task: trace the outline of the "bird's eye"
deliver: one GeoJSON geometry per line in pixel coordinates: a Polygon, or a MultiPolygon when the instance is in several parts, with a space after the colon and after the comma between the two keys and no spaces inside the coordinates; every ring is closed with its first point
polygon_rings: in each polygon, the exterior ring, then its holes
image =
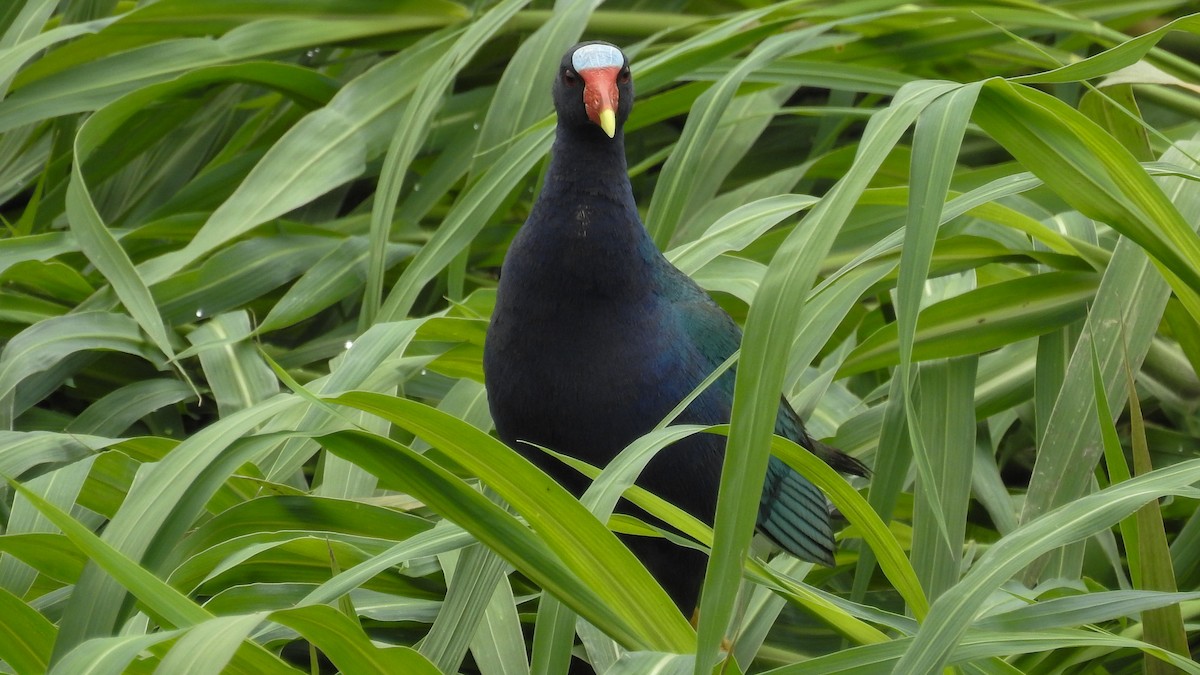
{"type": "Polygon", "coordinates": [[[620,71],[618,78],[619,83],[624,84],[630,82],[630,72],[628,68],[625,68],[620,71]]]}
{"type": "Polygon", "coordinates": [[[573,87],[578,84],[578,77],[574,72],[568,69],[564,69],[562,76],[562,80],[565,85],[573,87]]]}

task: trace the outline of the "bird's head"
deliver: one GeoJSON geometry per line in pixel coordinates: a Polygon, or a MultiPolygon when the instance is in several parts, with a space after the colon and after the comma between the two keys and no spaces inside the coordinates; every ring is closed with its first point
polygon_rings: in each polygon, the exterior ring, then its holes
{"type": "Polygon", "coordinates": [[[610,138],[615,137],[617,129],[627,120],[633,101],[633,87],[627,58],[620,49],[609,43],[593,41],[581,43],[568,50],[562,60],[554,85],[554,98],[560,126],[567,125],[581,127],[592,125],[598,127],[610,138]]]}

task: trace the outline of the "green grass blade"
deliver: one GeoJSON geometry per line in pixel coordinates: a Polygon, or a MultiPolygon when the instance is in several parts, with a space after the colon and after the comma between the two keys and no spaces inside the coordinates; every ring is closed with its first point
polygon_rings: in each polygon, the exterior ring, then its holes
{"type": "Polygon", "coordinates": [[[187,400],[196,400],[193,391],[181,381],[170,379],[148,379],[128,384],[97,400],[67,425],[64,430],[72,433],[117,436],[123,433],[138,420],[158,409],[187,400]]]}
{"type": "MultiPolygon", "coordinates": [[[[119,511],[108,524],[103,535],[105,544],[131,560],[144,560],[148,550],[162,556],[155,546],[173,545],[173,537],[161,537],[163,531],[180,531],[194,520],[194,515],[229,474],[246,460],[245,454],[262,451],[255,445],[230,448],[234,443],[266,420],[296,403],[285,397],[276,397],[255,407],[241,411],[195,434],[175,447],[165,458],[146,470],[129,491],[119,511]]],[[[121,615],[121,605],[127,590],[98,567],[89,566],[80,577],[64,618],[55,647],[55,659],[60,658],[88,637],[111,634],[121,615]]]]}
{"type": "Polygon", "coordinates": [[[297,631],[327,655],[341,672],[386,675],[396,673],[411,673],[415,675],[437,675],[440,671],[431,663],[414,650],[406,647],[376,647],[355,622],[331,607],[319,605],[285,610],[271,614],[271,619],[297,631]]]}
{"type": "Polygon", "coordinates": [[[14,416],[14,397],[18,386],[38,374],[49,370],[75,353],[94,350],[111,350],[140,356],[150,362],[162,364],[162,360],[146,343],[136,323],[125,315],[102,312],[84,312],[43,320],[22,331],[8,341],[0,356],[0,426],[10,427],[14,416]]]}
{"type": "MultiPolygon", "coordinates": [[[[498,506],[438,465],[387,438],[354,431],[347,431],[321,437],[320,442],[332,451],[350,460],[393,485],[400,486],[467,530],[548,590],[572,605],[575,611],[582,611],[621,639],[631,644],[639,644],[644,640],[655,641],[645,628],[631,623],[628,617],[619,615],[617,608],[602,601],[598,596],[600,589],[593,585],[584,583],[560,560],[546,543],[498,506]]],[[[361,408],[367,406],[360,393],[330,400],[349,403],[356,400],[361,408]]]]}
{"type": "Polygon", "coordinates": [[[782,384],[785,347],[792,342],[796,320],[817,268],[850,210],[887,153],[929,102],[946,91],[944,84],[902,91],[892,106],[870,120],[854,167],[800,224],[777,251],[747,320],[735,390],[729,446],[723,470],[711,556],[701,606],[700,645],[695,672],[706,673],[712,666],[724,629],[729,619],[758,506],[767,460],[767,450],[782,384]]]}
{"type": "Polygon", "coordinates": [[[1195,303],[1186,303],[1200,286],[1200,238],[1159,186],[1141,168],[1134,157],[1090,120],[1060,101],[1036,91],[993,79],[982,90],[974,119],[1051,188],[1084,215],[1108,224],[1139,244],[1159,264],[1170,271],[1167,280],[1194,313],[1200,310],[1195,303]]]}
{"type": "Polygon", "coordinates": [[[486,483],[527,519],[568,567],[587,580],[596,593],[622,599],[612,607],[627,625],[638,629],[638,633],[621,635],[624,641],[632,638],[680,650],[689,649],[691,631],[678,611],[641,565],[603,526],[559,486],[506,446],[478,430],[433,409],[408,400],[356,391],[331,400],[372,412],[422,437],[486,483]],[[479,447],[491,448],[485,453],[480,453],[479,447]]]}
{"type": "MultiPolygon", "coordinates": [[[[913,519],[912,565],[919,573],[923,589],[934,600],[958,581],[966,542],[966,526],[970,497],[976,430],[973,393],[975,384],[976,359],[971,356],[944,361],[940,360],[922,364],[914,379],[916,389],[913,394],[917,423],[921,426],[926,458],[937,488],[929,491],[928,499],[915,499],[913,519]],[[947,529],[940,532],[938,516],[947,529]],[[929,511],[937,509],[937,517],[929,511]]],[[[916,490],[922,490],[926,476],[922,475],[917,479],[916,490]]]]}
{"type": "MultiPolygon", "coordinates": [[[[1157,501],[1151,501],[1136,511],[1137,532],[1136,545],[1141,556],[1140,578],[1135,577],[1140,588],[1167,593],[1175,592],[1177,587],[1160,505],[1157,501]]],[[[1171,652],[1185,656],[1191,654],[1180,607],[1176,604],[1143,611],[1144,639],[1149,643],[1171,652]]],[[[1135,475],[1145,475],[1153,470],[1146,438],[1146,428],[1133,376],[1127,367],[1126,377],[1130,414],[1130,431],[1135,475]]],[[[1146,657],[1145,672],[1150,675],[1166,675],[1175,671],[1173,667],[1157,658],[1146,657]]]]}
{"type": "Polygon", "coordinates": [[[17,672],[26,673],[47,672],[49,658],[56,632],[55,626],[36,610],[5,589],[0,588],[0,609],[6,620],[0,623],[0,658],[17,672]]]}
{"type": "Polygon", "coordinates": [[[277,393],[279,389],[275,376],[258,351],[249,341],[252,331],[249,317],[244,311],[215,316],[187,336],[199,358],[207,381],[222,415],[227,415],[239,410],[249,408],[277,393]]]}
{"type": "Polygon", "coordinates": [[[1192,484],[1200,479],[1200,460],[1189,460],[1164,469],[1157,470],[1076,500],[1023,525],[1005,538],[1004,545],[990,548],[955,587],[950,589],[934,603],[926,620],[912,643],[895,667],[900,672],[932,672],[943,666],[974,618],[982,601],[1002,583],[1045,552],[1080,539],[1112,525],[1150,501],[1166,495],[1190,493],[1192,484]]]}
{"type": "MultiPolygon", "coordinates": [[[[910,349],[913,359],[919,361],[935,358],[979,354],[1040,335],[1079,320],[1086,315],[1087,305],[1095,298],[1098,280],[1094,274],[1077,272],[1050,272],[1042,274],[1025,276],[975,289],[928,306],[918,315],[910,349]]],[[[850,375],[898,364],[902,357],[899,351],[901,343],[897,324],[887,324],[861,342],[843,364],[839,374],[850,375]]]]}
{"type": "MultiPolygon", "coordinates": [[[[1169,294],[1168,286],[1143,250],[1127,239],[1117,244],[1112,260],[1104,274],[1080,338],[1076,344],[1043,437],[1022,513],[1022,521],[1027,522],[1057,505],[1063,504],[1083,494],[1087,484],[1074,478],[1082,468],[1093,466],[1100,454],[1098,425],[1093,410],[1092,352],[1098,357],[1110,407],[1123,408],[1127,390],[1123,384],[1125,363],[1132,368],[1139,368],[1161,319],[1169,294]],[[1122,331],[1110,330],[1109,326],[1122,326],[1122,331]]],[[[1159,178],[1165,191],[1177,202],[1180,212],[1193,219],[1200,215],[1200,198],[1187,181],[1177,178],[1159,178]]],[[[1032,566],[1026,577],[1031,580],[1040,574],[1044,561],[1032,566]]],[[[1184,153],[1172,150],[1165,156],[1182,164],[1184,153]]]]}
{"type": "Polygon", "coordinates": [[[408,169],[425,139],[434,116],[441,107],[451,84],[477,51],[530,0],[503,0],[470,23],[462,33],[443,52],[440,58],[422,75],[393,136],[384,161],[372,210],[367,286],[359,322],[360,327],[370,326],[375,320],[383,300],[383,277],[386,248],[393,225],[396,203],[408,169]]]}
{"type": "Polygon", "coordinates": [[[1027,631],[1062,628],[1099,623],[1103,621],[1124,617],[1148,610],[1200,599],[1200,593],[1163,593],[1148,591],[1108,591],[1045,600],[983,618],[975,626],[980,630],[1027,631]]]}
{"type": "Polygon", "coordinates": [[[116,580],[136,595],[146,609],[172,626],[189,626],[212,617],[208,612],[103,541],[96,535],[67,514],[18,483],[11,482],[12,487],[19,492],[36,507],[77,546],[116,580]]]}
{"type": "Polygon", "coordinates": [[[497,84],[495,93],[488,105],[484,119],[478,130],[477,153],[470,163],[472,176],[479,175],[504,153],[522,131],[550,115],[554,111],[549,95],[561,57],[570,46],[579,41],[598,2],[594,0],[573,1],[562,0],[556,3],[550,18],[522,42],[512,55],[497,84]]]}
{"type": "Polygon", "coordinates": [[[548,151],[553,138],[553,127],[546,125],[531,128],[522,139],[512,145],[501,159],[497,160],[455,205],[446,219],[405,270],[390,291],[380,311],[379,319],[383,321],[395,321],[407,316],[424,285],[445,267],[462,251],[469,246],[502,201],[548,151]]]}

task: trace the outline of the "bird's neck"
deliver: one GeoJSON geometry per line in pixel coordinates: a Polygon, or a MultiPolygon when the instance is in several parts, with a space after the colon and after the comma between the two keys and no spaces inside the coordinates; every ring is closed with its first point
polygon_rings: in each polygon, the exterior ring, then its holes
{"type": "Polygon", "coordinates": [[[622,131],[610,139],[597,129],[566,129],[559,127],[543,188],[526,225],[539,249],[535,256],[548,256],[552,263],[543,258],[540,263],[555,268],[559,283],[568,285],[563,291],[579,290],[602,295],[636,295],[650,289],[660,255],[641,222],[628,177],[622,131]]]}

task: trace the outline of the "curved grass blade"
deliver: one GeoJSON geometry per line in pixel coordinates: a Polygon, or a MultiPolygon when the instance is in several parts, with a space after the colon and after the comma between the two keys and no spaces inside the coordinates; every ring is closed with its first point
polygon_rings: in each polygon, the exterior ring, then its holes
{"type": "Polygon", "coordinates": [[[341,672],[386,675],[401,673],[416,675],[437,675],[441,673],[435,666],[413,649],[405,647],[376,647],[358,624],[335,609],[324,605],[312,605],[305,607],[277,611],[270,615],[271,620],[295,630],[325,654],[341,672]]]}
{"type": "Polygon", "coordinates": [[[151,363],[162,364],[162,360],[147,344],[137,324],[125,315],[94,311],[71,314],[42,320],[22,331],[8,341],[0,355],[0,427],[11,428],[14,414],[14,400],[17,387],[34,375],[52,368],[71,355],[82,351],[101,350],[117,351],[142,357],[151,363]]]}
{"type": "Polygon", "coordinates": [[[966,631],[972,624],[983,600],[1001,584],[1045,552],[1078,540],[1113,525],[1149,501],[1171,494],[1194,494],[1192,485],[1200,479],[1200,460],[1189,460],[1167,468],[1157,470],[1076,500],[1023,525],[988,550],[962,579],[936,601],[917,635],[896,666],[897,672],[934,672],[944,665],[966,631]]]}
{"type": "Polygon", "coordinates": [[[31,607],[6,589],[0,587],[0,612],[6,619],[0,623],[0,658],[17,673],[33,673],[46,672],[56,632],[55,626],[39,612],[31,607]]]}
{"type": "Polygon", "coordinates": [[[636,629],[636,633],[618,636],[628,645],[646,644],[677,651],[690,651],[691,631],[683,617],[645,569],[611,533],[560,486],[504,444],[481,431],[445,413],[413,401],[367,392],[352,392],[329,400],[373,413],[421,437],[492,488],[523,516],[567,567],[586,581],[595,593],[610,600],[608,605],[622,623],[636,629]],[[637,642],[628,641],[636,635],[637,642]]]}
{"type": "MultiPolygon", "coordinates": [[[[1048,272],[985,286],[931,305],[920,312],[910,348],[911,358],[916,361],[982,353],[1043,334],[1086,317],[1087,305],[1095,298],[1098,280],[1095,274],[1075,272],[1048,272]]],[[[887,324],[861,342],[840,367],[839,376],[850,375],[895,365],[903,358],[897,350],[900,345],[897,324],[887,324]]]]}
{"type": "Polygon", "coordinates": [[[502,201],[548,151],[553,138],[553,127],[547,123],[530,128],[524,137],[511,146],[458,201],[429,241],[421,249],[392,288],[379,312],[379,321],[397,321],[407,316],[424,285],[469,246],[502,201]]]}
{"type": "Polygon", "coordinates": [[[711,670],[738,591],[740,573],[756,516],[786,362],[786,348],[794,340],[794,330],[817,269],[853,206],[886,155],[920,113],[933,99],[954,88],[944,84],[922,84],[904,88],[890,107],[874,116],[869,122],[853,168],[799,224],[775,254],[748,316],[735,388],[729,448],[723,468],[714,535],[714,544],[702,597],[697,675],[707,674],[711,670]]]}
{"type": "MultiPolygon", "coordinates": [[[[661,629],[630,617],[632,607],[621,608],[600,598],[601,589],[594,582],[584,584],[574,572],[575,565],[568,567],[545,542],[500,507],[432,461],[387,438],[355,431],[344,431],[318,438],[322,445],[384,480],[387,484],[399,486],[471,533],[548,590],[629,645],[658,642],[655,636],[661,629]]],[[[372,410],[361,391],[330,400],[372,410]]],[[[380,403],[391,397],[373,395],[380,403]]],[[[535,520],[545,521],[547,514],[535,520]]],[[[434,442],[439,449],[447,446],[434,442]]],[[[528,500],[518,498],[518,503],[528,500]]]]}
{"type": "Polygon", "coordinates": [[[434,116],[443,104],[447,91],[460,71],[497,31],[501,29],[529,0],[504,0],[470,23],[421,78],[392,138],[390,146],[385,157],[372,207],[367,285],[359,321],[360,329],[370,326],[376,319],[383,301],[383,278],[385,257],[389,235],[392,229],[396,205],[406,174],[420,147],[424,144],[434,116]]]}
{"type": "MultiPolygon", "coordinates": [[[[69,515],[18,483],[10,481],[10,485],[27,499],[94,561],[137,597],[147,611],[169,627],[186,627],[200,623],[213,617],[210,613],[122,554],[69,515]]],[[[279,659],[258,645],[247,653],[251,663],[265,672],[275,671],[279,659]]]]}

